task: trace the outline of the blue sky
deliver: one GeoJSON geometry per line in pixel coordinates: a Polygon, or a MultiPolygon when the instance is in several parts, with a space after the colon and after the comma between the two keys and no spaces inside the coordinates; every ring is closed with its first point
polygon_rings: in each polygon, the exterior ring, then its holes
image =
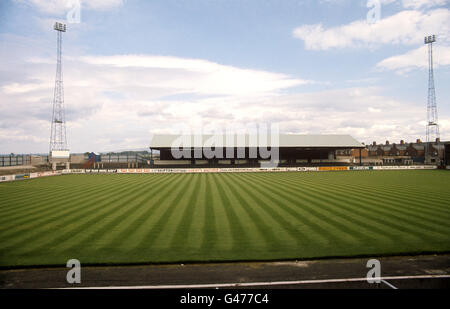
{"type": "Polygon", "coordinates": [[[424,139],[425,131],[427,87],[427,55],[423,40],[424,35],[437,34],[438,41],[435,47],[435,80],[442,139],[450,140],[450,88],[450,4],[448,0],[374,0],[380,12],[378,20],[369,20],[367,15],[374,7],[364,0],[282,0],[166,0],[162,1],[136,0],[6,0],[0,4],[0,90],[0,153],[47,152],[48,146],[55,66],[56,35],[52,28],[54,21],[66,22],[68,30],[63,38],[65,96],[68,142],[72,152],[145,148],[152,133],[171,133],[180,124],[198,128],[213,124],[220,126],[237,126],[249,123],[278,123],[282,132],[309,134],[349,133],[364,143],[424,139]],[[66,15],[80,2],[80,23],[70,23],[66,15]]]}

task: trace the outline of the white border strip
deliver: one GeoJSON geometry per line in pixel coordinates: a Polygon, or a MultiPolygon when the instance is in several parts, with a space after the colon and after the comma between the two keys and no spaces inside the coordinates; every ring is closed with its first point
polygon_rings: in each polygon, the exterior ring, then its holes
{"type": "MultiPolygon", "coordinates": [[[[363,281],[367,281],[366,277],[362,278],[354,278],[332,279],[309,280],[289,281],[259,282],[237,283],[228,283],[206,284],[176,285],[157,285],[135,286],[118,286],[96,287],[79,287],[61,288],[64,289],[184,289],[207,288],[222,288],[245,287],[271,286],[286,285],[310,284],[327,283],[357,282],[363,281]]],[[[378,277],[370,278],[371,281],[381,280],[379,281],[392,280],[421,279],[450,278],[450,275],[416,275],[414,276],[396,276],[378,277]]]]}
{"type": "Polygon", "coordinates": [[[397,289],[397,287],[396,287],[385,280],[382,280],[380,281],[384,283],[393,289],[397,289]]]}
{"type": "Polygon", "coordinates": [[[69,169],[61,171],[64,174],[75,174],[84,173],[88,174],[107,173],[130,174],[166,174],[189,173],[231,173],[254,172],[309,172],[338,171],[383,170],[426,170],[437,169],[438,166],[412,165],[410,166],[332,166],[310,167],[287,167],[265,168],[260,167],[258,168],[243,168],[239,167],[229,168],[150,168],[133,168],[111,169],[69,169]]]}

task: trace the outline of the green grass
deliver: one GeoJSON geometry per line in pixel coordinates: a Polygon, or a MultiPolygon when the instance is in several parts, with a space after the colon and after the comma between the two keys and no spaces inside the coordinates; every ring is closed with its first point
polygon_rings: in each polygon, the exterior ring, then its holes
{"type": "Polygon", "coordinates": [[[68,259],[77,258],[84,264],[143,263],[160,262],[297,259],[344,256],[383,255],[450,251],[450,171],[361,171],[357,172],[315,172],[219,174],[70,175],[27,180],[0,184],[0,267],[35,265],[64,265],[68,259]]]}

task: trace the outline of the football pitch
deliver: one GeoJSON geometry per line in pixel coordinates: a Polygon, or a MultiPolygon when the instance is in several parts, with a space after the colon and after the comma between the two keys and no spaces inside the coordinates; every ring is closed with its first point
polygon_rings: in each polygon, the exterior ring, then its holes
{"type": "Polygon", "coordinates": [[[68,260],[74,258],[85,264],[123,264],[300,259],[428,253],[450,251],[450,171],[407,170],[403,171],[304,172],[208,174],[130,174],[66,175],[19,181],[0,184],[0,267],[13,267],[43,265],[65,265],[68,260]]]}

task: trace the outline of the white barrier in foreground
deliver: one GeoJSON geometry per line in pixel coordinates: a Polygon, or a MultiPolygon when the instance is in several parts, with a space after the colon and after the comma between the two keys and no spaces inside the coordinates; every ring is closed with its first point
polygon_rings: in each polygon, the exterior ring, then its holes
{"type": "Polygon", "coordinates": [[[309,171],[316,171],[319,169],[316,167],[296,167],[294,168],[200,168],[182,169],[184,168],[177,169],[173,168],[161,169],[118,169],[117,173],[172,173],[235,173],[258,172],[284,172],[309,171]]]}
{"type": "Polygon", "coordinates": [[[15,179],[15,177],[14,179],[15,175],[6,175],[4,176],[0,176],[0,182],[2,182],[11,181],[15,179]]]}
{"type": "Polygon", "coordinates": [[[20,174],[0,176],[0,182],[5,182],[9,181],[20,180],[36,178],[42,177],[53,176],[62,175],[61,171],[47,171],[45,172],[37,172],[20,174]]]}
{"type": "MultiPolygon", "coordinates": [[[[184,168],[176,168],[140,169],[69,169],[58,171],[37,172],[24,174],[0,176],[0,182],[10,181],[59,175],[66,174],[109,174],[113,173],[124,174],[168,174],[172,173],[176,174],[183,173],[232,173],[277,172],[306,172],[329,171],[350,171],[373,170],[430,170],[437,169],[437,166],[415,165],[409,166],[337,166],[315,167],[289,167],[267,168],[184,168]]],[[[450,165],[445,168],[450,169],[450,165]]]]}
{"type": "Polygon", "coordinates": [[[418,165],[412,165],[410,166],[374,166],[373,169],[376,170],[400,170],[417,169],[437,169],[437,166],[418,165]]]}
{"type": "Polygon", "coordinates": [[[372,170],[410,170],[437,169],[437,166],[350,166],[352,167],[344,166],[329,166],[325,167],[289,167],[267,168],[168,168],[146,169],[133,168],[110,170],[105,169],[69,170],[64,170],[62,174],[96,174],[107,173],[130,174],[168,174],[172,173],[176,174],[187,173],[237,173],[260,172],[288,172],[331,171],[349,171],[372,170]]]}

